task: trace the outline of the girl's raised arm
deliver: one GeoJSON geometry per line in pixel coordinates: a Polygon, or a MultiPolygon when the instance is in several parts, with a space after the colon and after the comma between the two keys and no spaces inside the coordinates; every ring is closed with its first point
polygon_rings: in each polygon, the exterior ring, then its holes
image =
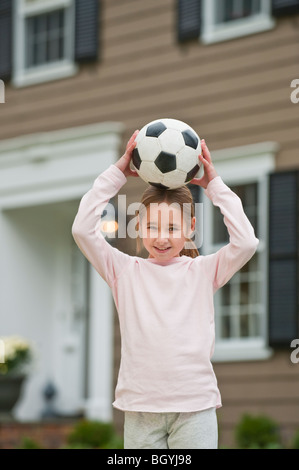
{"type": "Polygon", "coordinates": [[[78,246],[84,255],[99,273],[111,287],[114,281],[120,274],[130,259],[130,256],[111,246],[104,237],[101,231],[101,216],[109,200],[117,194],[121,187],[125,184],[127,180],[126,176],[131,175],[135,176],[135,172],[129,168],[132,152],[135,146],[135,137],[139,131],[135,131],[127,145],[125,153],[116,164],[112,165],[99,176],[95,181],[92,188],[84,195],[80,203],[79,208],[72,227],[72,234],[78,246]]]}
{"type": "Polygon", "coordinates": [[[225,246],[215,253],[204,257],[204,261],[207,274],[213,281],[215,290],[221,287],[245,264],[249,261],[254,254],[259,242],[254,233],[253,227],[244,212],[241,200],[222,180],[217,174],[212,162],[211,155],[204,140],[202,142],[202,155],[198,157],[204,166],[204,175],[199,179],[192,180],[191,183],[200,185],[205,189],[205,193],[215,206],[219,207],[221,212],[224,217],[224,221],[229,233],[229,243],[225,246]]]}

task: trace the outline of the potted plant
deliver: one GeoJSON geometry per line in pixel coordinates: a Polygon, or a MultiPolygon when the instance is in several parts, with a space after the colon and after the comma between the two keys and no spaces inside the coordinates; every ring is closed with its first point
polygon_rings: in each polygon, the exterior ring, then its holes
{"type": "Polygon", "coordinates": [[[2,419],[10,417],[13,409],[19,398],[23,384],[28,372],[28,365],[32,359],[32,348],[29,342],[23,338],[18,336],[9,336],[7,337],[0,337],[0,416],[2,419]]]}

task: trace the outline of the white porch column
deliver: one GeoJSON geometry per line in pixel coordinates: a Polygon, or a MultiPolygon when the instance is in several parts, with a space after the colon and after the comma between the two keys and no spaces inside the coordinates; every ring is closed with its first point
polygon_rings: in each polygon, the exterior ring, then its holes
{"type": "Polygon", "coordinates": [[[88,398],[86,402],[86,415],[91,419],[97,419],[103,421],[112,421],[112,405],[114,390],[112,390],[113,384],[113,302],[111,291],[109,287],[92,266],[90,268],[90,322],[88,375],[89,379],[88,388],[88,398]]]}

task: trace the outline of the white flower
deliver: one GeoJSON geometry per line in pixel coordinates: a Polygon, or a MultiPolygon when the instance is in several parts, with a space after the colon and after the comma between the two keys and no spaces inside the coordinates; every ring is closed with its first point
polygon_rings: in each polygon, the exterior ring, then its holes
{"type": "Polygon", "coordinates": [[[2,350],[4,350],[4,362],[2,359],[0,366],[0,373],[7,373],[11,368],[16,369],[23,365],[27,362],[30,357],[32,350],[31,344],[23,338],[19,336],[15,335],[14,336],[2,337],[0,339],[2,346],[2,350]]]}

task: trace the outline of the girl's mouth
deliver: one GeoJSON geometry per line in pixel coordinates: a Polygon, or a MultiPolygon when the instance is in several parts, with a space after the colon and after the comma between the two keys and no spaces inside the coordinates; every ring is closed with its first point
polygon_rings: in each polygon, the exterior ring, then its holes
{"type": "Polygon", "coordinates": [[[162,254],[160,253],[165,253],[169,251],[170,249],[170,247],[163,249],[158,248],[154,246],[155,250],[159,253],[162,254]]]}

